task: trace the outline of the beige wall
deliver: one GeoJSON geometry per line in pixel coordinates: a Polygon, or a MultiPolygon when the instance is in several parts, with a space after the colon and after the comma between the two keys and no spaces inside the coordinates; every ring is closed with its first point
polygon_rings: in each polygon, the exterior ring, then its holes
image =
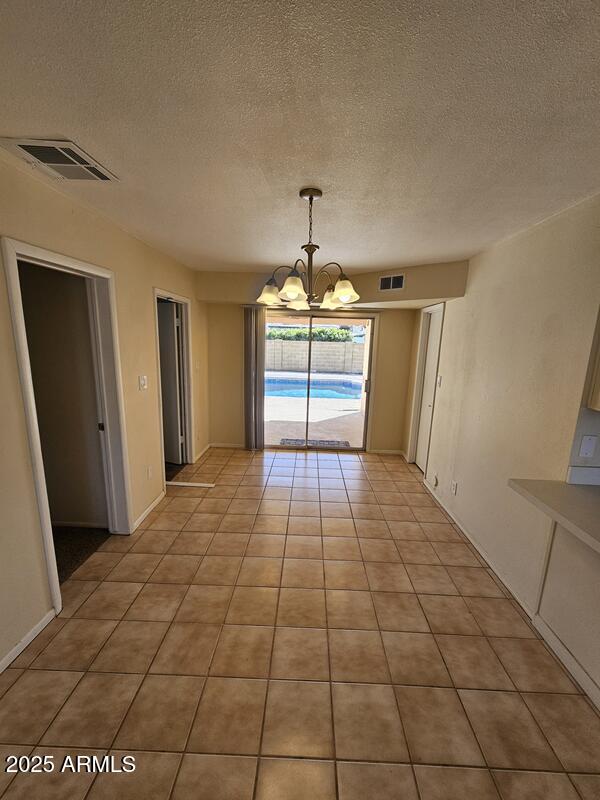
{"type": "Polygon", "coordinates": [[[100,418],[97,406],[86,282],[84,278],[25,263],[19,269],[28,346],[51,517],[53,523],[66,523],[105,527],[108,523],[107,505],[100,438],[97,425],[100,418]]]}
{"type": "Polygon", "coordinates": [[[212,304],[207,304],[209,333],[208,356],[209,373],[210,439],[211,444],[243,446],[244,442],[244,370],[243,355],[244,319],[242,306],[229,304],[212,304]]]}
{"type": "Polygon", "coordinates": [[[481,548],[500,575],[527,608],[532,605],[547,539],[548,519],[506,486],[510,477],[564,480],[581,398],[600,299],[600,197],[584,203],[486,251],[471,261],[466,297],[447,302],[441,350],[442,387],[437,391],[428,474],[430,482],[436,474],[439,480],[437,495],[481,548]],[[458,481],[457,496],[450,494],[450,481],[458,481]]]}
{"type": "MultiPolygon", "coordinates": [[[[207,444],[207,407],[205,321],[202,310],[195,299],[195,275],[190,270],[139,241],[94,212],[77,204],[21,168],[16,168],[8,155],[0,157],[0,234],[99,265],[114,271],[116,278],[117,309],[133,513],[136,518],[162,491],[162,477],[157,386],[157,365],[153,287],[159,287],[192,299],[193,339],[192,346],[195,365],[195,390],[196,451],[207,444]],[[139,374],[149,375],[149,390],[140,393],[137,384],[139,374]],[[153,478],[147,478],[147,466],[152,468],[153,478]]],[[[5,282],[0,280],[0,413],[3,457],[0,461],[0,607],[5,611],[0,628],[0,659],[50,610],[50,604],[18,373],[5,282]]],[[[99,186],[96,191],[110,191],[110,187],[99,186]]]]}

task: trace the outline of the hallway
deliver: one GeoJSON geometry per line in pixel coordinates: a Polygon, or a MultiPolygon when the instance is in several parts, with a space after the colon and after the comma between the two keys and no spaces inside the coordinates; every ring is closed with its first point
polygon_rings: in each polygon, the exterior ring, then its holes
{"type": "Polygon", "coordinates": [[[0,754],[126,754],[136,755],[137,770],[129,774],[0,774],[2,800],[33,797],[103,800],[368,800],[592,800],[600,795],[600,744],[600,717],[530,626],[499,581],[428,493],[417,468],[395,455],[213,449],[179,475],[216,483],[215,489],[168,487],[168,495],[131,537],[111,536],[62,586],[64,610],[0,676],[0,754]]]}

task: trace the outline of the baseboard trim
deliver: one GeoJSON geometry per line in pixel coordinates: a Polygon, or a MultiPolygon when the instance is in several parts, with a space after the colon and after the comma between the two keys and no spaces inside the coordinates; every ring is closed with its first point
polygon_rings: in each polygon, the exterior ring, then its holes
{"type": "Polygon", "coordinates": [[[2,673],[14,660],[31,642],[56,616],[56,611],[52,609],[17,643],[0,661],[0,673],[2,673]]]}
{"type": "Polygon", "coordinates": [[[396,449],[376,449],[370,448],[365,451],[368,453],[387,455],[400,455],[406,459],[406,454],[404,450],[396,449]]]}
{"type": "MultiPolygon", "coordinates": [[[[166,495],[166,490],[163,490],[155,499],[145,510],[132,524],[132,529],[130,533],[134,532],[144,520],[161,501],[166,495]]],[[[123,535],[129,535],[128,533],[123,535]]]]}
{"type": "Polygon", "coordinates": [[[591,677],[584,668],[558,636],[538,614],[535,614],[532,619],[533,625],[539,632],[548,645],[590,698],[595,705],[600,709],[600,687],[591,677]]]}
{"type": "Polygon", "coordinates": [[[514,590],[511,586],[510,581],[504,573],[496,567],[492,558],[469,531],[461,520],[451,511],[447,507],[437,495],[435,489],[426,478],[423,483],[445,512],[458,527],[477,551],[486,561],[498,576],[511,593],[512,595],[530,618],[533,618],[535,612],[514,590]]]}
{"type": "Polygon", "coordinates": [[[52,525],[58,527],[88,528],[93,529],[107,529],[108,525],[107,521],[94,523],[94,522],[63,521],[62,521],[52,520],[52,525]]]}
{"type": "Polygon", "coordinates": [[[216,448],[241,449],[245,449],[245,446],[243,444],[221,443],[217,443],[211,442],[207,448],[216,448]]]}
{"type": "Polygon", "coordinates": [[[212,445],[208,444],[198,453],[194,452],[193,457],[193,462],[194,464],[208,451],[211,446],[212,445]]]}

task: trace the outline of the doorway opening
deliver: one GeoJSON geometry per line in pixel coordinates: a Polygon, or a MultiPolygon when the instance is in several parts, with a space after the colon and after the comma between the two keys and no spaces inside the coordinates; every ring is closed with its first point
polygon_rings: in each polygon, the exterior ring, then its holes
{"type": "Polygon", "coordinates": [[[319,314],[291,315],[285,312],[267,311],[265,330],[264,409],[264,446],[296,448],[363,450],[366,443],[370,378],[373,317],[330,317],[319,314]]]}
{"type": "Polygon", "coordinates": [[[131,533],[131,527],[126,445],[124,434],[122,392],[118,355],[113,277],[109,271],[9,239],[2,239],[2,249],[27,426],[42,537],[53,604],[58,614],[62,606],[60,584],[112,533],[131,533]]]}
{"type": "Polygon", "coordinates": [[[160,380],[160,409],[165,481],[175,480],[188,463],[193,463],[192,427],[191,420],[191,388],[189,364],[190,358],[190,325],[189,300],[177,297],[165,292],[156,291],[156,308],[158,351],[158,364],[160,380]]]}
{"type": "Polygon", "coordinates": [[[413,460],[425,475],[427,469],[435,400],[438,378],[438,369],[444,308],[442,304],[428,308],[423,309],[422,318],[417,386],[419,390],[415,399],[415,406],[417,413],[415,418],[416,428],[412,449],[414,452],[409,454],[409,460],[413,460]]]}

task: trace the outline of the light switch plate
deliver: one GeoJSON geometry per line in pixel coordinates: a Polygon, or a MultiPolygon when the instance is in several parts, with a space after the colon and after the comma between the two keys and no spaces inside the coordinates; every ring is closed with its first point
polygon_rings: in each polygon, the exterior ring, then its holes
{"type": "Polygon", "coordinates": [[[582,439],[579,452],[579,456],[583,458],[590,458],[594,456],[595,451],[598,437],[594,435],[584,435],[582,439]]]}
{"type": "Polygon", "coordinates": [[[142,391],[147,390],[148,386],[148,379],[146,375],[140,375],[139,377],[138,375],[138,380],[139,390],[142,391]]]}

